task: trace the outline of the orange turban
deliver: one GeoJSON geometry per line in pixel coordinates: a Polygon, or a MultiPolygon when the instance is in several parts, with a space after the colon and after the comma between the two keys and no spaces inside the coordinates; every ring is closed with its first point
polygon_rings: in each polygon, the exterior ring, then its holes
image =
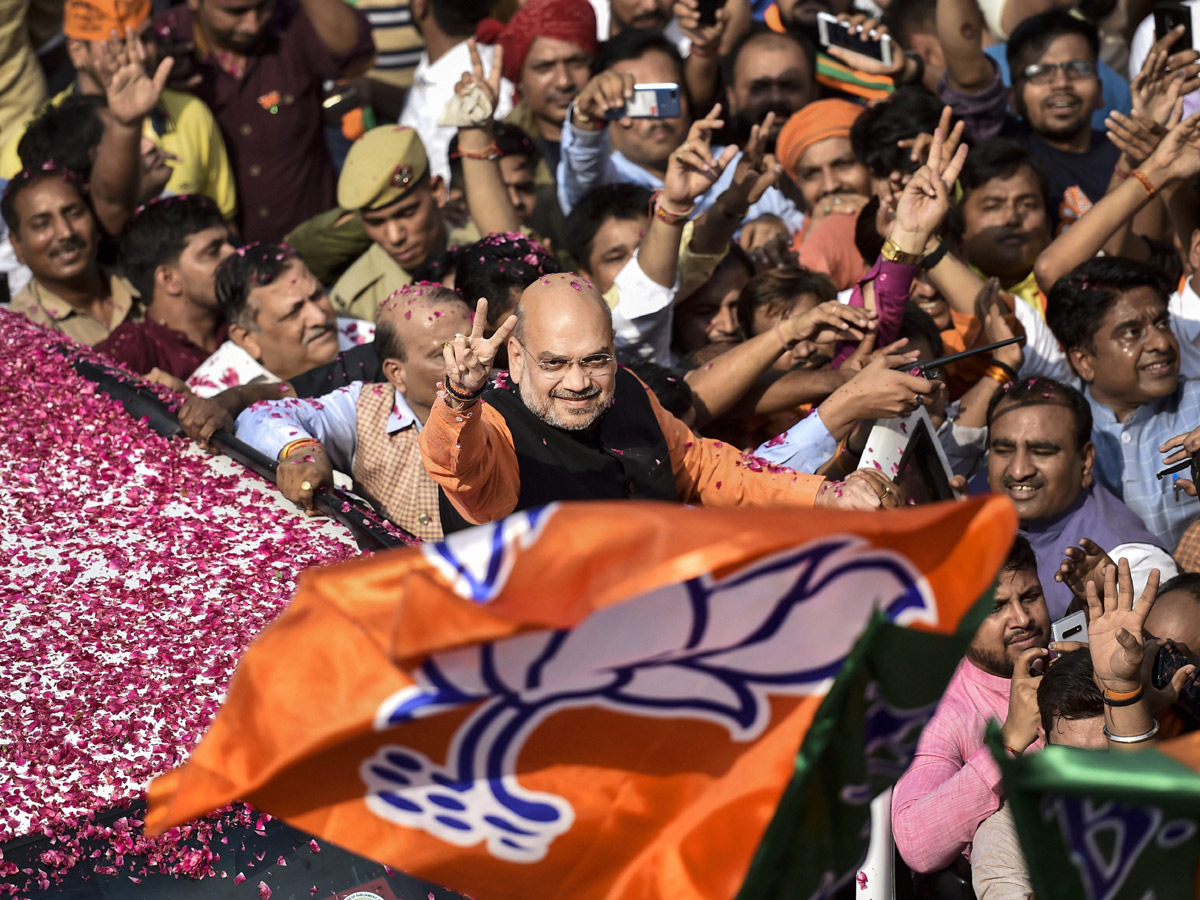
{"type": "Polygon", "coordinates": [[[839,137],[848,138],[853,124],[864,108],[841,99],[827,99],[809,103],[789,118],[780,132],[776,144],[776,158],[790,175],[794,176],[801,157],[807,148],[823,140],[839,137]]]}
{"type": "Polygon", "coordinates": [[[126,26],[137,30],[149,17],[151,12],[151,0],[66,0],[64,10],[63,33],[68,38],[87,41],[109,40],[113,29],[124,39],[126,26]]]}

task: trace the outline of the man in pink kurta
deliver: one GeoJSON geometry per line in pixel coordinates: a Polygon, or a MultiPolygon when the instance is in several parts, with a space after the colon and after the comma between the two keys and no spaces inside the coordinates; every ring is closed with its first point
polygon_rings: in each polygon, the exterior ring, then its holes
{"type": "Polygon", "coordinates": [[[907,864],[916,872],[931,873],[951,865],[961,855],[968,857],[976,827],[1000,807],[1003,795],[999,768],[984,745],[984,732],[990,719],[1001,721],[1003,744],[1013,755],[1040,748],[1036,691],[1041,676],[1031,674],[1032,665],[1046,656],[1051,624],[1036,569],[1036,560],[1027,540],[1019,534],[997,583],[994,607],[979,629],[932,718],[922,733],[912,765],[896,785],[892,803],[892,826],[896,845],[907,864]]]}

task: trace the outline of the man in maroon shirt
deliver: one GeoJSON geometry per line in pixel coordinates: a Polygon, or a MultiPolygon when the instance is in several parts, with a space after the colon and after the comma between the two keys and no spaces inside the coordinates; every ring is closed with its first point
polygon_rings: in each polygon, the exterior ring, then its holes
{"type": "Polygon", "coordinates": [[[124,273],[142,297],[141,314],[129,318],[96,348],[139,373],[171,384],[162,374],[183,381],[226,340],[226,331],[220,306],[215,297],[215,271],[220,262],[233,253],[228,227],[214,201],[199,194],[170,197],[154,201],[139,210],[123,234],[120,254],[124,273]]]}
{"type": "Polygon", "coordinates": [[[212,110],[222,131],[235,175],[239,195],[238,230],[247,241],[274,242],[303,221],[334,206],[335,171],[324,141],[321,102],[323,81],[355,77],[370,68],[375,52],[367,18],[343,0],[237,0],[188,0],[187,5],[172,8],[156,20],[156,32],[163,43],[195,46],[194,55],[176,64],[200,80],[192,89],[212,110]]]}

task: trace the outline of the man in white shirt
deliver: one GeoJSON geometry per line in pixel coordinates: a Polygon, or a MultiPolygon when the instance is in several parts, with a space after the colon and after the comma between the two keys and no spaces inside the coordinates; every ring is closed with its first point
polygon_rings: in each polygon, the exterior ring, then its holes
{"type": "Polygon", "coordinates": [[[216,273],[216,294],[227,323],[229,338],[188,378],[188,387],[199,396],[210,397],[230,387],[254,383],[284,381],[331,361],[339,351],[373,340],[374,324],[364,321],[336,319],[327,293],[308,268],[288,246],[280,244],[257,244],[239,249],[222,263],[216,273]]]}
{"type": "MultiPolygon", "coordinates": [[[[464,73],[473,70],[467,40],[474,36],[476,25],[488,15],[489,4],[473,0],[412,0],[411,9],[414,23],[425,41],[425,49],[417,66],[399,123],[413,128],[421,136],[428,154],[431,175],[449,182],[449,143],[456,133],[456,128],[439,126],[438,121],[446,104],[454,95],[454,89],[464,73]]],[[[495,117],[502,118],[511,111],[512,84],[504,79],[501,86],[495,117]]],[[[481,44],[478,49],[485,71],[491,71],[494,47],[481,44]]]]}

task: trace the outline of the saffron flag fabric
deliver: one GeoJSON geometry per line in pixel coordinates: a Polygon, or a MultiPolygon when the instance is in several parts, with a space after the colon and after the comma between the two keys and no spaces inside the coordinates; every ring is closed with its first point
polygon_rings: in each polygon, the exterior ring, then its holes
{"type": "MultiPolygon", "coordinates": [[[[534,509],[427,544],[303,574],[295,601],[245,653],[214,723],[187,763],[153,782],[146,829],[163,830],[238,798],[358,853],[486,900],[548,895],[576,900],[732,898],[742,889],[774,879],[771,855],[795,836],[789,823],[774,823],[775,842],[762,841],[785,794],[797,796],[797,752],[815,719],[827,752],[833,719],[817,712],[833,685],[839,710],[870,709],[873,725],[857,727],[859,740],[889,745],[888,735],[912,732],[913,711],[891,711],[871,699],[868,683],[836,679],[856,652],[867,659],[862,632],[895,627],[953,643],[945,678],[970,637],[958,627],[999,570],[1017,525],[1011,504],[999,497],[874,515],[779,509],[698,510],[651,503],[574,503],[534,509]]],[[[927,717],[946,682],[944,677],[913,704],[927,717]]],[[[850,794],[858,802],[885,776],[886,763],[850,794]]],[[[822,871],[788,874],[793,885],[822,871]]]]}
{"type": "Polygon", "coordinates": [[[1001,770],[1037,900],[1195,900],[1200,894],[1200,732],[1176,738],[1133,752],[1093,752],[1054,745],[1033,756],[1008,759],[995,727],[988,738],[1001,770]]]}

